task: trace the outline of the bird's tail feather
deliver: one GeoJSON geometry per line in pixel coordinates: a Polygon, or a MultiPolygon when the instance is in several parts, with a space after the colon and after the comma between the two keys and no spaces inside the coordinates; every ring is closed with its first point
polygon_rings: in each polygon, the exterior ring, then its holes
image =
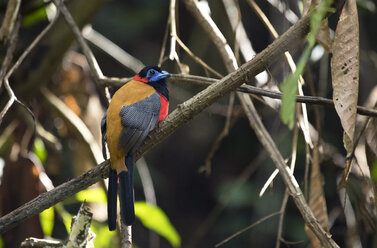
{"type": "Polygon", "coordinates": [[[108,222],[109,230],[112,231],[116,229],[117,209],[117,171],[111,168],[109,170],[109,178],[108,195],[107,193],[108,201],[108,222]]]}
{"type": "Polygon", "coordinates": [[[134,165],[133,156],[128,156],[126,157],[125,162],[128,170],[127,172],[123,171],[119,174],[119,180],[120,188],[119,197],[120,201],[121,213],[123,219],[126,225],[131,225],[134,223],[135,219],[134,202],[133,179],[133,169],[134,165]]]}

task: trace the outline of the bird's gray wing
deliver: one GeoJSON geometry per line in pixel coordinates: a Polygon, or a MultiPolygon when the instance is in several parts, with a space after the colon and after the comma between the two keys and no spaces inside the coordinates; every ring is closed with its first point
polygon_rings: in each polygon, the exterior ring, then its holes
{"type": "Polygon", "coordinates": [[[141,143],[146,137],[150,131],[154,129],[157,124],[159,117],[160,107],[161,109],[160,97],[158,93],[155,93],[141,101],[134,103],[130,105],[123,105],[120,111],[121,123],[123,126],[119,140],[118,147],[123,150],[126,155],[130,152],[132,153],[139,147],[141,143]]]}

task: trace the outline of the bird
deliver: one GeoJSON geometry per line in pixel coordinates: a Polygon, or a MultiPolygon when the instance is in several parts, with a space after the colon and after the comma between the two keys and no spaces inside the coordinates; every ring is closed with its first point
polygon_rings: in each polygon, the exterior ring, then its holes
{"type": "Polygon", "coordinates": [[[108,212],[108,226],[111,231],[116,230],[118,185],[119,183],[119,197],[121,212],[121,220],[128,226],[133,224],[135,220],[133,180],[134,154],[143,141],[147,136],[168,114],[169,102],[169,93],[166,81],[170,74],[157,66],[146,66],[127,83],[120,88],[115,92],[101,121],[102,143],[102,151],[104,159],[107,160],[106,142],[110,157],[110,162],[108,190],[107,194],[108,202],[107,210],[108,212]]]}

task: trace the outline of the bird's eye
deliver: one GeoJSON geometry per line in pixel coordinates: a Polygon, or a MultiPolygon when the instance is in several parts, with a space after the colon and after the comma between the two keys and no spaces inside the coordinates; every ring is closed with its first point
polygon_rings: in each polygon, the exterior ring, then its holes
{"type": "Polygon", "coordinates": [[[154,69],[153,71],[152,69],[150,72],[151,75],[154,75],[155,73],[154,69]]]}

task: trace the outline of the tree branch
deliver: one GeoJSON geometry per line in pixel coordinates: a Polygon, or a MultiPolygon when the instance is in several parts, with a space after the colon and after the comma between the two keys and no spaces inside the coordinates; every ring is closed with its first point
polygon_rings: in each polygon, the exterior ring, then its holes
{"type": "MultiPolygon", "coordinates": [[[[212,78],[197,76],[181,74],[172,74],[170,78],[169,77],[169,82],[180,83],[188,83],[200,85],[207,86],[214,83],[220,80],[212,78]]],[[[237,92],[238,91],[250,94],[264,96],[269,97],[275,99],[281,99],[282,93],[277,91],[269,90],[249,85],[243,85],[237,88],[237,92]]],[[[296,102],[311,104],[322,105],[334,108],[334,103],[332,99],[322,97],[310,96],[304,96],[296,95],[296,102]]],[[[361,115],[377,117],[377,110],[375,109],[357,105],[357,113],[361,115]]],[[[121,80],[121,82],[115,79],[109,79],[104,82],[116,85],[119,85],[119,83],[124,83],[125,78],[121,80]]]]}
{"type": "Polygon", "coordinates": [[[18,17],[19,9],[21,4],[21,0],[12,0],[8,1],[7,7],[4,18],[2,24],[0,28],[0,40],[3,44],[7,43],[11,36],[16,23],[17,15],[18,17]]]}
{"type": "Polygon", "coordinates": [[[78,26],[76,24],[71,14],[67,8],[62,0],[53,0],[53,2],[57,8],[62,14],[70,27],[76,38],[76,39],[80,45],[80,46],[86,57],[91,59],[87,59],[87,61],[91,70],[90,71],[95,79],[96,80],[98,80],[103,77],[103,74],[98,64],[98,63],[89,47],[85,41],[78,26]]]}

